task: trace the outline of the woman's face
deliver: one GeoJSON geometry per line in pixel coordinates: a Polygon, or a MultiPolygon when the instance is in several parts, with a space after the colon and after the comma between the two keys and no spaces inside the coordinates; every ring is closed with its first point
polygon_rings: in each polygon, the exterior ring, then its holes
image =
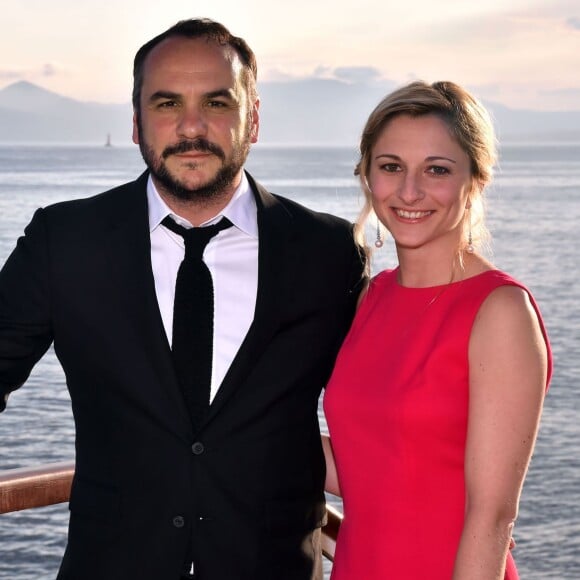
{"type": "Polygon", "coordinates": [[[398,248],[428,248],[447,244],[453,253],[461,246],[462,222],[474,181],[471,174],[471,163],[467,154],[452,136],[443,120],[434,115],[418,116],[400,115],[395,117],[384,127],[371,152],[368,180],[374,210],[381,222],[391,233],[398,248]]]}

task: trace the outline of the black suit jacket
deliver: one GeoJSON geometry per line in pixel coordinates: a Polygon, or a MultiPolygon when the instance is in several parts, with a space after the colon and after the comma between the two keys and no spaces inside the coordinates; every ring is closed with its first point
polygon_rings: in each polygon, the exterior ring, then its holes
{"type": "Polygon", "coordinates": [[[91,198],[57,204],[38,211],[0,273],[0,397],[20,386],[52,342],[66,375],[76,427],[76,471],[71,494],[68,544],[58,578],[65,580],[178,580],[185,558],[192,553],[200,580],[303,580],[320,577],[319,532],[324,512],[323,482],[325,475],[317,417],[317,402],[352,316],[362,279],[362,260],[353,242],[350,225],[340,219],[307,210],[295,203],[268,193],[249,177],[258,205],[259,245],[259,278],[255,319],[199,431],[193,432],[175,374],[156,299],[151,263],[146,194],[147,173],[136,181],[91,198]]]}

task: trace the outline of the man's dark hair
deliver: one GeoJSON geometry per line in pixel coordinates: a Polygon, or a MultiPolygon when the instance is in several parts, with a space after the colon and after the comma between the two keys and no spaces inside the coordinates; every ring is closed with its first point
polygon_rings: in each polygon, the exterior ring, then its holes
{"type": "Polygon", "coordinates": [[[252,50],[243,38],[235,36],[223,25],[208,18],[181,20],[180,21],[142,46],[135,55],[133,71],[133,86],[132,101],[135,112],[140,113],[140,99],[143,82],[143,73],[145,60],[151,51],[165,39],[175,37],[189,38],[193,39],[203,37],[224,46],[229,46],[236,52],[244,67],[244,79],[246,87],[251,98],[255,98],[256,94],[257,66],[256,58],[252,50]]]}

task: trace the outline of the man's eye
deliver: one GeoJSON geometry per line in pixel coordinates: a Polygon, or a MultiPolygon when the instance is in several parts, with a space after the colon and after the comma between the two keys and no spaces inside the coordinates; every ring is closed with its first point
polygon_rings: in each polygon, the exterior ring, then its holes
{"type": "Polygon", "coordinates": [[[178,104],[174,101],[163,101],[157,104],[158,108],[172,108],[176,106],[178,104]]]}

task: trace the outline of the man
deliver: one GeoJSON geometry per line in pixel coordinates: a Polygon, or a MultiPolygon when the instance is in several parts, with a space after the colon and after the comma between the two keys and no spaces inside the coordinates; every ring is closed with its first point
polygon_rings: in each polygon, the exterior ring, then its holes
{"type": "Polygon", "coordinates": [[[135,181],[89,199],[61,203],[38,211],[0,274],[0,401],[21,384],[52,342],[66,375],[76,426],[76,471],[71,494],[69,540],[58,577],[62,580],[179,580],[294,580],[322,578],[319,541],[324,514],[324,466],[317,419],[317,401],[351,319],[362,280],[362,261],[346,221],[310,211],[267,192],[242,169],[251,145],[257,141],[259,122],[255,56],[245,42],[218,23],[207,20],[182,21],[143,46],[136,54],[134,72],[134,138],[149,169],[135,181]],[[178,357],[184,335],[202,323],[179,324],[196,304],[179,290],[183,264],[187,273],[186,235],[179,226],[199,231],[232,223],[211,237],[196,268],[208,268],[215,298],[198,314],[202,319],[209,310],[210,353],[200,358],[207,363],[208,382],[197,378],[198,345],[178,357]]]}

